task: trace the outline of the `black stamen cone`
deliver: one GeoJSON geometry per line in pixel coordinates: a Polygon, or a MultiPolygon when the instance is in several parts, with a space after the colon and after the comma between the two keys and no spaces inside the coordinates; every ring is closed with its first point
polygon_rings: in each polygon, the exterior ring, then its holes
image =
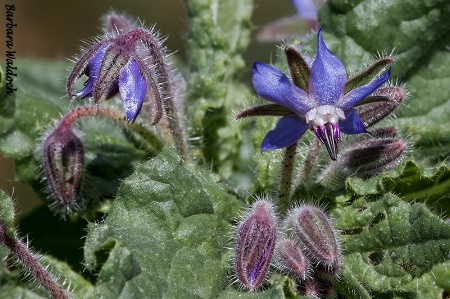
{"type": "Polygon", "coordinates": [[[324,126],[324,136],[322,136],[322,142],[325,144],[331,159],[335,161],[336,161],[337,157],[338,149],[338,140],[334,140],[334,126],[330,123],[326,123],[324,126]]]}

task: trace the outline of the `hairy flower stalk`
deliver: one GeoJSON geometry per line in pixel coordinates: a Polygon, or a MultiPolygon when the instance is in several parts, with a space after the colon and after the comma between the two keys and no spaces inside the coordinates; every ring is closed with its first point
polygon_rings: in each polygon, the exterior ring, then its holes
{"type": "MultiPolygon", "coordinates": [[[[84,173],[84,154],[83,145],[72,129],[73,123],[82,117],[93,116],[100,116],[126,123],[122,115],[110,109],[97,106],[83,106],[75,109],[66,114],[55,129],[49,133],[44,140],[42,145],[43,167],[45,174],[49,192],[53,200],[51,207],[58,211],[63,217],[80,208],[79,203],[80,194],[84,173]]],[[[154,136],[137,124],[128,124],[127,127],[136,132],[151,144],[157,152],[162,149],[163,144],[154,136]]]]}
{"type": "Polygon", "coordinates": [[[294,167],[295,159],[295,155],[297,148],[297,143],[289,146],[285,150],[283,161],[282,160],[283,165],[281,175],[280,184],[278,192],[278,208],[280,212],[285,212],[289,208],[290,204],[290,197],[292,185],[292,179],[294,167]]]}
{"type": "Polygon", "coordinates": [[[269,115],[282,116],[274,129],[268,132],[261,145],[261,151],[278,149],[289,146],[297,142],[309,128],[326,147],[331,159],[336,161],[338,153],[338,144],[341,132],[348,134],[366,133],[366,129],[355,107],[377,90],[388,80],[391,72],[389,67],[393,59],[388,57],[380,59],[364,71],[348,80],[346,78],[346,71],[341,61],[328,50],[322,38],[322,29],[320,29],[317,37],[318,43],[316,56],[310,67],[304,58],[292,47],[286,46],[285,51],[290,70],[292,82],[279,70],[267,64],[254,62],[252,80],[255,91],[263,98],[274,103],[244,110],[236,116],[237,120],[248,116],[269,115]]]}
{"type": "Polygon", "coordinates": [[[276,242],[277,232],[277,222],[272,204],[266,200],[259,200],[254,203],[250,212],[243,217],[243,221],[239,224],[236,241],[234,267],[237,279],[242,283],[243,287],[250,291],[255,291],[261,286],[265,279],[270,265],[276,242]]]}
{"type": "Polygon", "coordinates": [[[156,125],[164,115],[169,127],[175,147],[183,158],[189,160],[190,156],[184,131],[181,125],[180,112],[175,105],[177,94],[176,85],[164,46],[161,39],[156,33],[141,26],[136,22],[122,15],[111,12],[103,18],[105,34],[80,56],[68,78],[66,88],[70,101],[75,97],[93,97],[95,104],[107,99],[120,92],[128,122],[133,123],[139,114],[145,99],[149,99],[154,110],[153,119],[150,125],[156,125]],[[84,88],[78,92],[73,92],[75,82],[83,75],[87,75],[88,79],[85,83],[84,88]]]}
{"type": "Polygon", "coordinates": [[[70,298],[68,294],[61,285],[59,285],[54,277],[44,266],[39,263],[38,258],[17,236],[9,234],[3,223],[0,223],[0,242],[9,249],[11,253],[13,253],[24,267],[27,273],[36,279],[54,299],[66,299],[70,298]]]}

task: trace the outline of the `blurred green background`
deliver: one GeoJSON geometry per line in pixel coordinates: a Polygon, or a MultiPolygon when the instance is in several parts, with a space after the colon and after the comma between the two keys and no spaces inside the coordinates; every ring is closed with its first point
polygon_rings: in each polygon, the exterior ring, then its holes
{"type": "MultiPolygon", "coordinates": [[[[111,9],[140,18],[149,26],[156,24],[156,28],[164,36],[168,36],[166,44],[170,52],[176,52],[176,56],[183,61],[187,61],[186,42],[187,35],[185,26],[186,14],[183,1],[179,0],[127,1],[96,1],[92,0],[70,1],[43,0],[45,1],[10,0],[2,3],[6,5],[14,5],[13,18],[17,26],[14,30],[13,40],[17,58],[48,59],[66,59],[78,54],[80,45],[83,45],[82,40],[88,40],[100,33],[99,22],[100,16],[111,9]]],[[[14,163],[9,159],[3,158],[0,154],[0,188],[7,191],[16,201],[16,209],[19,219],[25,216],[37,206],[43,204],[29,187],[14,181],[14,163]]],[[[255,32],[262,26],[281,18],[294,15],[294,11],[289,0],[276,1],[270,0],[255,0],[254,7],[253,23],[255,27],[255,32]]],[[[277,43],[266,43],[258,42],[253,34],[251,45],[245,55],[247,67],[242,76],[243,81],[249,83],[251,76],[251,64],[256,60],[267,62],[274,60],[277,43]]],[[[0,45],[0,61],[4,62],[6,50],[6,46],[3,41],[0,45]]],[[[5,28],[6,22],[6,10],[3,4],[2,8],[1,28],[5,28]]],[[[64,77],[54,78],[64,82],[64,77]]],[[[60,101],[67,101],[67,97],[62,97],[60,101]]],[[[6,32],[2,29],[3,37],[6,32]]],[[[60,96],[64,95],[63,88],[60,96]]]]}

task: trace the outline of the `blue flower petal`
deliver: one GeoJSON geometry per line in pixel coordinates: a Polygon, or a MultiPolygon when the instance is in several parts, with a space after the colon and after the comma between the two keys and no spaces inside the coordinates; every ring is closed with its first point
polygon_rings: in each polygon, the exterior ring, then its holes
{"type": "Polygon", "coordinates": [[[340,98],[343,94],[346,81],[346,73],[345,68],[339,59],[329,51],[324,42],[322,36],[322,28],[320,28],[318,34],[318,40],[317,53],[312,65],[309,84],[309,93],[313,96],[318,106],[323,105],[334,105],[340,98]]]}
{"type": "Polygon", "coordinates": [[[365,133],[367,132],[356,110],[354,109],[350,109],[352,110],[346,111],[345,115],[346,119],[344,120],[340,120],[339,123],[339,127],[340,131],[346,134],[354,134],[365,133]]]}
{"type": "Polygon", "coordinates": [[[261,148],[261,153],[267,150],[272,150],[286,147],[291,145],[297,142],[303,135],[310,126],[306,123],[304,119],[294,116],[283,116],[277,123],[276,127],[267,133],[262,143],[261,148]]]}
{"type": "Polygon", "coordinates": [[[298,15],[303,19],[308,20],[317,20],[317,7],[313,0],[291,0],[292,3],[296,10],[298,15]]]}
{"type": "Polygon", "coordinates": [[[84,86],[82,90],[74,94],[75,97],[81,96],[82,98],[91,97],[96,80],[99,73],[103,58],[108,47],[109,46],[104,46],[97,51],[91,60],[90,59],[88,64],[89,72],[88,79],[84,86]]]}
{"type": "Polygon", "coordinates": [[[307,93],[292,84],[288,77],[276,68],[266,64],[258,62],[255,62],[253,66],[252,82],[255,90],[261,97],[291,110],[300,115],[304,115],[308,111],[313,108],[313,104],[310,100],[307,93]]]}
{"type": "Polygon", "coordinates": [[[127,120],[130,123],[134,121],[138,114],[140,110],[147,91],[147,84],[144,77],[141,72],[139,66],[134,59],[130,59],[130,60],[120,72],[119,75],[119,89],[125,110],[126,110],[127,120]]]}
{"type": "Polygon", "coordinates": [[[337,104],[337,107],[341,108],[344,111],[353,107],[357,105],[357,104],[368,96],[385,83],[389,78],[391,73],[391,69],[390,69],[381,76],[365,85],[354,89],[345,94],[337,104]]]}

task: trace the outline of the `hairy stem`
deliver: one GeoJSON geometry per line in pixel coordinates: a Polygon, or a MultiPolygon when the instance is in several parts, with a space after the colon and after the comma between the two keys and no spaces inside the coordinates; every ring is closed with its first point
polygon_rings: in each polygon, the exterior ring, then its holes
{"type": "Polygon", "coordinates": [[[186,161],[191,160],[191,155],[188,146],[186,137],[181,125],[180,120],[177,114],[173,101],[170,100],[165,103],[164,107],[166,116],[169,124],[169,128],[171,132],[175,147],[182,158],[186,161]]]}
{"type": "Polygon", "coordinates": [[[303,166],[297,177],[295,181],[296,188],[294,192],[296,194],[297,190],[303,186],[308,185],[311,181],[312,176],[311,175],[312,170],[320,152],[320,148],[321,144],[319,138],[314,138],[312,142],[309,147],[307,154],[303,162],[303,166]]]}
{"type": "Polygon", "coordinates": [[[290,198],[292,182],[293,168],[294,170],[295,155],[297,147],[297,143],[287,147],[284,154],[280,183],[278,191],[279,202],[278,206],[281,213],[285,213],[290,206],[290,198]]]}
{"type": "Polygon", "coordinates": [[[11,236],[6,233],[6,230],[3,224],[0,224],[0,242],[4,244],[17,258],[21,262],[25,268],[47,291],[54,299],[66,299],[70,298],[68,294],[61,285],[59,285],[53,275],[43,266],[39,262],[37,257],[21,240],[16,237],[11,236]]]}
{"type": "Polygon", "coordinates": [[[122,124],[125,128],[132,131],[136,133],[149,143],[155,151],[160,151],[164,145],[160,139],[156,136],[150,132],[143,126],[135,123],[131,124],[127,122],[125,117],[120,113],[105,107],[97,106],[82,106],[74,109],[67,113],[60,122],[60,126],[71,126],[74,122],[83,117],[94,116],[100,116],[111,119],[122,124]]]}

